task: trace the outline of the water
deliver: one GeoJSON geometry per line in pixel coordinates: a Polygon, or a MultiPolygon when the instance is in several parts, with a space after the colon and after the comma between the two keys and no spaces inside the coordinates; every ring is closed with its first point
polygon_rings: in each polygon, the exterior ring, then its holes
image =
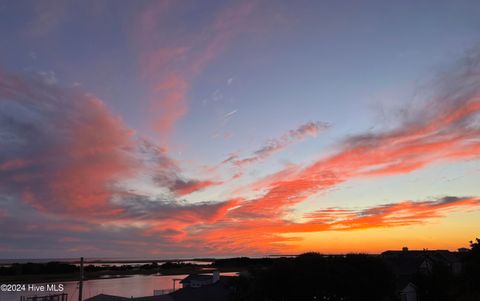
{"type": "MultiPolygon", "coordinates": [[[[83,290],[83,299],[89,298],[99,294],[107,294],[126,297],[131,297],[152,296],[154,290],[173,290],[173,279],[182,279],[189,275],[167,275],[163,276],[155,275],[132,275],[132,276],[121,278],[97,279],[84,281],[83,290]]],[[[0,301],[19,301],[21,296],[40,296],[47,295],[47,293],[21,292],[0,292],[0,301]]],[[[54,282],[57,284],[64,284],[64,293],[68,294],[68,301],[78,301],[78,281],[65,281],[63,282],[54,282]]],[[[234,276],[238,274],[234,272],[230,273],[221,273],[221,275],[228,276],[234,276]]],[[[175,281],[176,289],[181,288],[179,281],[175,281]]],[[[37,283],[37,285],[45,285],[48,283],[37,283]]]]}

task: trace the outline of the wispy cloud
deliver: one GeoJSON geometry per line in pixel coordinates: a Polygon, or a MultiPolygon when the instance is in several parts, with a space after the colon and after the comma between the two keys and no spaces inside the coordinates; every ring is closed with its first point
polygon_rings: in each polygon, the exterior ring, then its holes
{"type": "Polygon", "coordinates": [[[239,4],[232,7],[227,7],[219,11],[213,21],[205,27],[199,35],[184,34],[183,37],[173,36],[161,32],[163,16],[173,9],[173,1],[163,1],[147,5],[137,22],[133,40],[139,52],[139,59],[142,73],[148,81],[152,83],[153,88],[151,94],[152,122],[153,128],[164,137],[168,135],[176,121],[188,112],[187,95],[191,80],[203,70],[205,66],[227,48],[228,44],[233,37],[244,28],[254,6],[252,2],[239,4]],[[164,37],[169,39],[153,39],[152,37],[164,37]]]}
{"type": "Polygon", "coordinates": [[[26,30],[29,35],[35,37],[44,37],[48,33],[58,28],[62,21],[66,20],[66,14],[68,10],[69,3],[68,2],[53,0],[46,0],[48,1],[37,2],[33,3],[32,9],[33,9],[35,17],[28,23],[26,25],[26,30]]]}
{"type": "Polygon", "coordinates": [[[330,124],[323,122],[314,122],[310,121],[293,130],[289,131],[278,138],[269,140],[269,141],[258,149],[254,151],[252,155],[244,158],[240,158],[236,155],[225,159],[222,163],[230,162],[231,163],[238,167],[243,167],[250,164],[267,159],[269,157],[275,153],[280,151],[295,143],[304,139],[309,136],[313,137],[322,132],[330,128],[330,124]]]}
{"type": "Polygon", "coordinates": [[[224,115],[224,118],[227,118],[237,113],[238,110],[234,109],[236,110],[231,111],[224,115]]]}
{"type": "MultiPolygon", "coordinates": [[[[333,230],[351,230],[384,227],[406,226],[424,223],[432,219],[440,218],[453,211],[467,208],[472,208],[480,206],[480,198],[476,197],[444,197],[437,200],[413,202],[414,201],[405,201],[377,206],[361,210],[352,210],[340,208],[328,208],[306,214],[306,218],[309,220],[306,224],[318,225],[333,230]]],[[[305,229],[315,231],[315,225],[310,229],[305,229]]]]}

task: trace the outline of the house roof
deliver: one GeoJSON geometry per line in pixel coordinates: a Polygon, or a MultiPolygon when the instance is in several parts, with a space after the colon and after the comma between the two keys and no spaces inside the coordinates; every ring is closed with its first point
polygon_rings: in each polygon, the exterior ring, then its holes
{"type": "Polygon", "coordinates": [[[416,285],[411,282],[408,282],[403,288],[400,292],[405,293],[412,292],[416,291],[417,287],[416,285]]]}
{"type": "Polygon", "coordinates": [[[226,284],[225,281],[219,281],[215,283],[207,285],[197,288],[193,288],[189,287],[178,290],[170,294],[170,295],[174,301],[228,301],[231,295],[231,291],[226,284]]]}
{"type": "Polygon", "coordinates": [[[129,298],[117,296],[105,294],[101,294],[85,299],[85,301],[125,301],[129,299],[129,298]]]}
{"type": "Polygon", "coordinates": [[[100,294],[93,297],[83,300],[86,301],[176,301],[169,295],[164,295],[152,296],[140,297],[130,298],[118,296],[104,294],[100,294]]]}
{"type": "Polygon", "coordinates": [[[179,282],[182,283],[186,283],[194,281],[210,281],[214,278],[213,277],[212,275],[198,274],[191,274],[179,282]]]}
{"type": "Polygon", "coordinates": [[[390,267],[395,275],[412,275],[416,273],[419,269],[422,263],[427,259],[423,257],[417,257],[405,256],[407,257],[391,258],[386,258],[385,260],[386,264],[390,267]]]}
{"type": "Polygon", "coordinates": [[[440,262],[449,265],[460,262],[456,254],[451,252],[447,250],[416,250],[408,251],[386,251],[381,254],[388,264],[393,265],[391,264],[399,265],[402,270],[406,270],[413,269],[413,267],[418,266],[424,261],[428,259],[434,262],[440,262]]]}
{"type": "Polygon", "coordinates": [[[129,300],[134,301],[174,301],[170,294],[167,294],[163,295],[149,296],[132,298],[129,300]]]}
{"type": "Polygon", "coordinates": [[[445,261],[451,264],[460,262],[460,258],[459,258],[457,253],[454,253],[447,250],[439,250],[435,252],[435,255],[442,257],[445,261]]]}

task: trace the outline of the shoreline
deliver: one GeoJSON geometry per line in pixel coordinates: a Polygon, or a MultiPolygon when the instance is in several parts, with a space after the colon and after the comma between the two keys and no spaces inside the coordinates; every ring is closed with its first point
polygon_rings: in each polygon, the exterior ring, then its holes
{"type": "MultiPolygon", "coordinates": [[[[109,270],[85,273],[84,281],[93,280],[97,280],[121,278],[125,278],[137,275],[152,276],[187,275],[197,273],[205,273],[209,271],[200,266],[196,266],[194,267],[183,267],[172,269],[144,270],[115,271],[109,270]]],[[[21,284],[28,283],[62,282],[73,281],[79,281],[79,273],[69,273],[67,274],[30,274],[22,275],[0,276],[0,283],[5,284],[17,283],[21,284]]],[[[219,268],[219,272],[240,272],[241,269],[231,268],[219,268]]]]}

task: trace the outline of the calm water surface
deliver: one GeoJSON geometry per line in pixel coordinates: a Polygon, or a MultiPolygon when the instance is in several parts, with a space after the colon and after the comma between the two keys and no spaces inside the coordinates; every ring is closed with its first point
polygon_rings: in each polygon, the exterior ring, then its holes
{"type": "MultiPolygon", "coordinates": [[[[84,281],[83,295],[84,299],[94,296],[101,293],[127,297],[153,296],[153,290],[169,290],[173,289],[173,279],[182,279],[189,275],[170,275],[166,276],[150,275],[134,275],[129,277],[121,278],[99,279],[84,281]]],[[[47,293],[21,292],[0,292],[0,301],[20,301],[21,296],[45,295],[47,293]]],[[[64,282],[55,282],[64,284],[64,293],[68,294],[68,301],[78,301],[78,281],[66,281],[64,282]]],[[[221,273],[221,275],[230,276],[238,275],[236,273],[221,273]]],[[[176,289],[182,286],[176,281],[176,289]]],[[[38,282],[37,285],[43,285],[38,282]]]]}

